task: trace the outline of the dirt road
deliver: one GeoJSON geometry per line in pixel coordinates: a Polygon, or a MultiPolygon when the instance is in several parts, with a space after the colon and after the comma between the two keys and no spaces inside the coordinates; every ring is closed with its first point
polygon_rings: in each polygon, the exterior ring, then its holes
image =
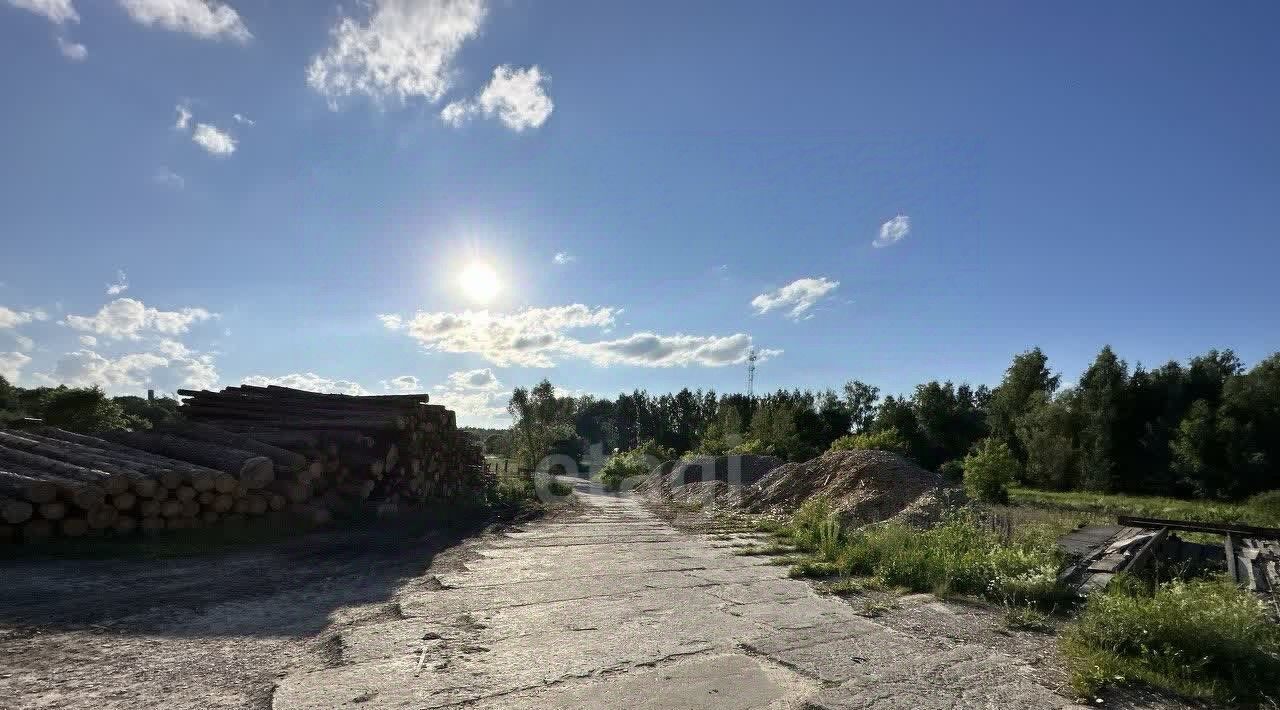
{"type": "MultiPolygon", "coordinates": [[[[1052,670],[1050,636],[1004,633],[993,610],[942,603],[924,594],[905,598],[883,617],[869,618],[860,604],[821,594],[763,558],[736,555],[732,539],[675,528],[632,498],[603,495],[578,482],[580,504],[575,511],[465,542],[440,553],[449,540],[335,533],[274,550],[201,561],[10,564],[0,603],[0,708],[251,708],[289,710],[341,708],[739,708],[1074,708],[1053,689],[1063,678],[1052,670]]],[[[1106,707],[1171,707],[1111,698],[1106,707]]]]}

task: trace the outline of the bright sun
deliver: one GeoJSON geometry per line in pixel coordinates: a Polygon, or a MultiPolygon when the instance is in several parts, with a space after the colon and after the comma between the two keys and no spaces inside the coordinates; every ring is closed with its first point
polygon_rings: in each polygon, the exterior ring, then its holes
{"type": "Polygon", "coordinates": [[[476,302],[485,303],[490,301],[497,295],[501,288],[501,284],[497,272],[487,264],[480,262],[472,262],[459,274],[459,284],[467,297],[476,302]]]}

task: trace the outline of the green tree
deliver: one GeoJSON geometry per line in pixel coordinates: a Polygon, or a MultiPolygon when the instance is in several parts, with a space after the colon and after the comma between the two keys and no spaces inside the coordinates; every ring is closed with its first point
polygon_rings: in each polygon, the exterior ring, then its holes
{"type": "Polygon", "coordinates": [[[1017,434],[1019,442],[1026,455],[1025,479],[1033,485],[1050,489],[1065,490],[1072,485],[1077,465],[1077,451],[1073,441],[1073,419],[1069,407],[1062,401],[1050,399],[1042,392],[1033,394],[1028,407],[1017,420],[1017,434]]]}
{"type": "Polygon", "coordinates": [[[1008,493],[1007,488],[1017,477],[1019,465],[1009,448],[1004,442],[991,437],[983,440],[976,445],[973,451],[966,456],[963,463],[963,479],[966,492],[972,497],[982,501],[1002,503],[1007,501],[1008,493]]]}
{"type": "Polygon", "coordinates": [[[107,397],[101,388],[95,386],[91,388],[58,388],[49,395],[41,415],[46,422],[56,427],[80,433],[94,433],[107,430],[126,428],[130,422],[120,405],[107,397]]]}
{"type": "Polygon", "coordinates": [[[879,388],[857,380],[847,382],[844,386],[844,401],[850,415],[852,431],[858,433],[869,431],[875,421],[879,399],[879,388]]]}
{"type": "Polygon", "coordinates": [[[1000,385],[993,390],[986,405],[988,427],[991,435],[1004,442],[1020,460],[1025,460],[1026,452],[1022,448],[1017,436],[1017,421],[1031,406],[1033,396],[1038,393],[1048,397],[1058,389],[1060,378],[1049,371],[1047,356],[1037,347],[1015,356],[1000,385]]]}
{"type": "Polygon", "coordinates": [[[1110,346],[1105,346],[1081,378],[1079,384],[1073,393],[1074,405],[1080,419],[1079,440],[1080,445],[1079,466],[1079,484],[1086,490],[1106,492],[1115,488],[1116,425],[1120,419],[1128,377],[1127,365],[1115,355],[1110,346]]]}
{"type": "Polygon", "coordinates": [[[549,380],[545,379],[531,389],[515,388],[508,404],[508,410],[513,420],[512,429],[515,457],[522,468],[532,470],[552,451],[552,447],[558,442],[575,437],[572,421],[573,402],[571,398],[560,398],[556,396],[554,387],[549,380]]]}

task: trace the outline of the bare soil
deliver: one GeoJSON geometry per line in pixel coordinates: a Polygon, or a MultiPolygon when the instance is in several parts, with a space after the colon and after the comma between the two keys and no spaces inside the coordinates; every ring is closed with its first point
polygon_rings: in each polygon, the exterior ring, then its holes
{"type": "Polygon", "coordinates": [[[450,569],[450,558],[465,554],[458,543],[484,526],[482,520],[468,524],[436,527],[390,523],[374,527],[316,532],[283,542],[226,553],[170,559],[45,559],[0,561],[0,706],[7,708],[270,708],[276,682],[292,668],[323,667],[336,653],[323,631],[333,622],[357,623],[399,617],[393,595],[407,584],[427,584],[433,577],[421,577],[428,567],[450,569]]]}

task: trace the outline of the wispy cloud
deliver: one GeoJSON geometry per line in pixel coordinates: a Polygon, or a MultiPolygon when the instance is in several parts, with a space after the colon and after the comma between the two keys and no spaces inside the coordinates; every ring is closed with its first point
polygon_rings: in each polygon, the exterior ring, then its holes
{"type": "Polygon", "coordinates": [[[84,61],[88,55],[87,47],[83,44],[71,41],[59,35],[56,39],[57,46],[64,57],[72,61],[84,61]]]}
{"type": "Polygon", "coordinates": [[[252,35],[235,9],[217,0],[119,0],[119,3],[134,21],[147,27],[156,26],[169,30],[188,34],[205,39],[229,39],[243,43],[251,39],[252,35]]]}
{"type": "Polygon", "coordinates": [[[372,393],[357,382],[327,378],[311,372],[305,373],[295,373],[277,377],[260,375],[252,376],[245,379],[243,383],[254,386],[264,386],[275,385],[316,392],[324,393],[358,395],[367,395],[372,393]]]}
{"type": "Polygon", "coordinates": [[[331,31],[331,44],[324,52],[314,57],[307,70],[307,83],[336,106],[338,99],[358,94],[377,100],[421,98],[431,103],[438,102],[452,86],[454,58],[465,42],[477,35],[487,13],[483,0],[374,0],[367,4],[368,16],[357,18],[344,15],[331,31]]]}
{"type": "Polygon", "coordinates": [[[31,361],[30,357],[20,352],[0,352],[0,376],[12,383],[16,382],[20,379],[21,371],[31,361]]]}
{"type": "Polygon", "coordinates": [[[202,308],[190,307],[174,311],[165,311],[146,306],[143,302],[132,298],[119,298],[105,305],[93,316],[69,315],[61,322],[75,330],[117,339],[138,339],[143,333],[152,332],[173,335],[187,332],[192,324],[216,318],[216,314],[202,308]]]}
{"type": "Polygon", "coordinates": [[[162,166],[153,174],[153,179],[157,184],[177,190],[182,190],[185,186],[185,178],[166,167],[162,166]]]}
{"type": "Polygon", "coordinates": [[[495,116],[508,128],[517,132],[540,127],[547,121],[554,109],[554,103],[547,93],[546,86],[551,79],[537,66],[520,69],[505,64],[495,68],[491,79],[475,99],[467,99],[451,102],[441,112],[441,119],[450,126],[459,126],[474,115],[495,116]]]}
{"type": "Polygon", "coordinates": [[[881,224],[878,236],[872,243],[875,248],[882,248],[894,244],[909,236],[911,229],[910,216],[900,214],[881,224]]]}
{"type": "Polygon", "coordinates": [[[219,156],[225,156],[234,153],[237,148],[237,142],[232,136],[213,125],[198,122],[192,135],[192,141],[212,155],[219,156]]]}
{"type": "Polygon", "coordinates": [[[816,304],[839,286],[839,282],[822,277],[798,279],[778,289],[757,295],[751,302],[757,314],[764,314],[777,309],[789,309],[788,316],[794,320],[806,319],[813,316],[809,312],[816,304]]]}
{"type": "Polygon", "coordinates": [[[553,257],[553,262],[558,265],[566,265],[575,261],[576,261],[576,257],[572,253],[561,251],[563,252],[557,252],[553,257]]]}
{"type": "Polygon", "coordinates": [[[192,117],[189,105],[185,103],[181,103],[176,106],[177,117],[174,124],[174,129],[180,131],[185,131],[189,128],[192,117]]]}
{"type": "Polygon", "coordinates": [[[126,291],[129,287],[127,276],[123,270],[118,270],[116,282],[108,285],[106,291],[107,295],[117,295],[126,291]]]}
{"type": "Polygon", "coordinates": [[[70,22],[78,22],[80,18],[71,0],[7,0],[8,4],[46,17],[49,21],[59,24],[70,22]]]}
{"type": "Polygon", "coordinates": [[[256,125],[256,121],[253,120],[239,113],[233,114],[233,119],[237,122],[245,125],[252,126],[256,125]]]}
{"type": "MultiPolygon", "coordinates": [[[[739,333],[727,336],[674,334],[670,335],[642,332],[616,339],[602,340],[573,335],[575,331],[598,330],[604,333],[613,327],[619,309],[572,305],[525,309],[511,313],[498,313],[486,311],[442,312],[420,312],[408,318],[389,315],[378,316],[386,327],[404,333],[428,349],[444,352],[478,354],[497,366],[551,367],[564,358],[583,360],[598,366],[627,365],[645,367],[705,366],[714,367],[744,362],[753,346],[750,336],[739,333]]],[[[766,356],[776,355],[779,351],[767,351],[766,356]]]]}

